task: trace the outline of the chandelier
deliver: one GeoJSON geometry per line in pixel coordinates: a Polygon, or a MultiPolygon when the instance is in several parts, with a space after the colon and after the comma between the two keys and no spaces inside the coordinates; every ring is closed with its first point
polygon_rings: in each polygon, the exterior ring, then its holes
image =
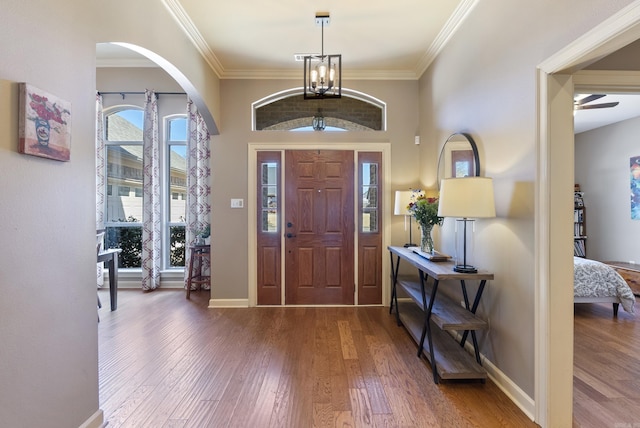
{"type": "Polygon", "coordinates": [[[335,98],[341,98],[341,55],[324,55],[324,26],[329,24],[330,18],[328,14],[316,14],[316,25],[320,25],[322,29],[322,47],[320,55],[309,55],[304,57],[304,99],[335,98]]]}

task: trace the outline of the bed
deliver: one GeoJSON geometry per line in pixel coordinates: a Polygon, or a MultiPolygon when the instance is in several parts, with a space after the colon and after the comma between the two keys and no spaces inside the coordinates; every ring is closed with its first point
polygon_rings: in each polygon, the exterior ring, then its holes
{"type": "Polygon", "coordinates": [[[625,281],[612,267],[597,261],[574,256],[574,303],[613,303],[614,318],[617,315],[619,303],[627,313],[634,314],[635,297],[631,289],[625,281]]]}

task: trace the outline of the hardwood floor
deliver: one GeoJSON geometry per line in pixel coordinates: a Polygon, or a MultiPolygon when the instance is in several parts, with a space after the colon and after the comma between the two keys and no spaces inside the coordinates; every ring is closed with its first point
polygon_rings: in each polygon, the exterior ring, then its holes
{"type": "MultiPolygon", "coordinates": [[[[575,304],[574,320],[574,427],[595,428],[607,427],[616,428],[640,428],[640,407],[637,402],[640,395],[640,321],[637,315],[630,315],[621,308],[617,318],[613,318],[611,304],[575,304]]],[[[636,297],[636,312],[640,311],[640,306],[636,297]]]]}
{"type": "Polygon", "coordinates": [[[492,383],[433,383],[429,363],[416,357],[416,345],[403,328],[398,326],[386,308],[283,308],[207,309],[208,292],[192,292],[190,302],[181,290],[160,290],[149,293],[133,290],[120,290],[117,312],[108,311],[108,292],[100,291],[103,307],[99,312],[99,356],[100,404],[109,428],[118,427],[424,427],[537,427],[492,383]]]}

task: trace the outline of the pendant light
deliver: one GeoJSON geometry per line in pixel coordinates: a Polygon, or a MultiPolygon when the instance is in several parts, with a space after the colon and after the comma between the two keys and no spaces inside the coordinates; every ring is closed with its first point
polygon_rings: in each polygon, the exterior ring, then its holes
{"type": "Polygon", "coordinates": [[[341,54],[327,55],[324,54],[324,27],[329,25],[330,19],[329,14],[316,14],[316,24],[322,27],[322,43],[320,55],[309,55],[304,57],[304,99],[337,98],[341,98],[341,54]]]}

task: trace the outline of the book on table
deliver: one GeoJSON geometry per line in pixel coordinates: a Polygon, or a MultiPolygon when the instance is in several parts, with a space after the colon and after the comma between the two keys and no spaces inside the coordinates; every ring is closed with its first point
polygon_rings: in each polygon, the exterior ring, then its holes
{"type": "Polygon", "coordinates": [[[438,262],[449,261],[452,257],[448,255],[435,251],[431,253],[427,252],[421,251],[420,247],[409,247],[414,253],[424,258],[433,262],[438,262]]]}

